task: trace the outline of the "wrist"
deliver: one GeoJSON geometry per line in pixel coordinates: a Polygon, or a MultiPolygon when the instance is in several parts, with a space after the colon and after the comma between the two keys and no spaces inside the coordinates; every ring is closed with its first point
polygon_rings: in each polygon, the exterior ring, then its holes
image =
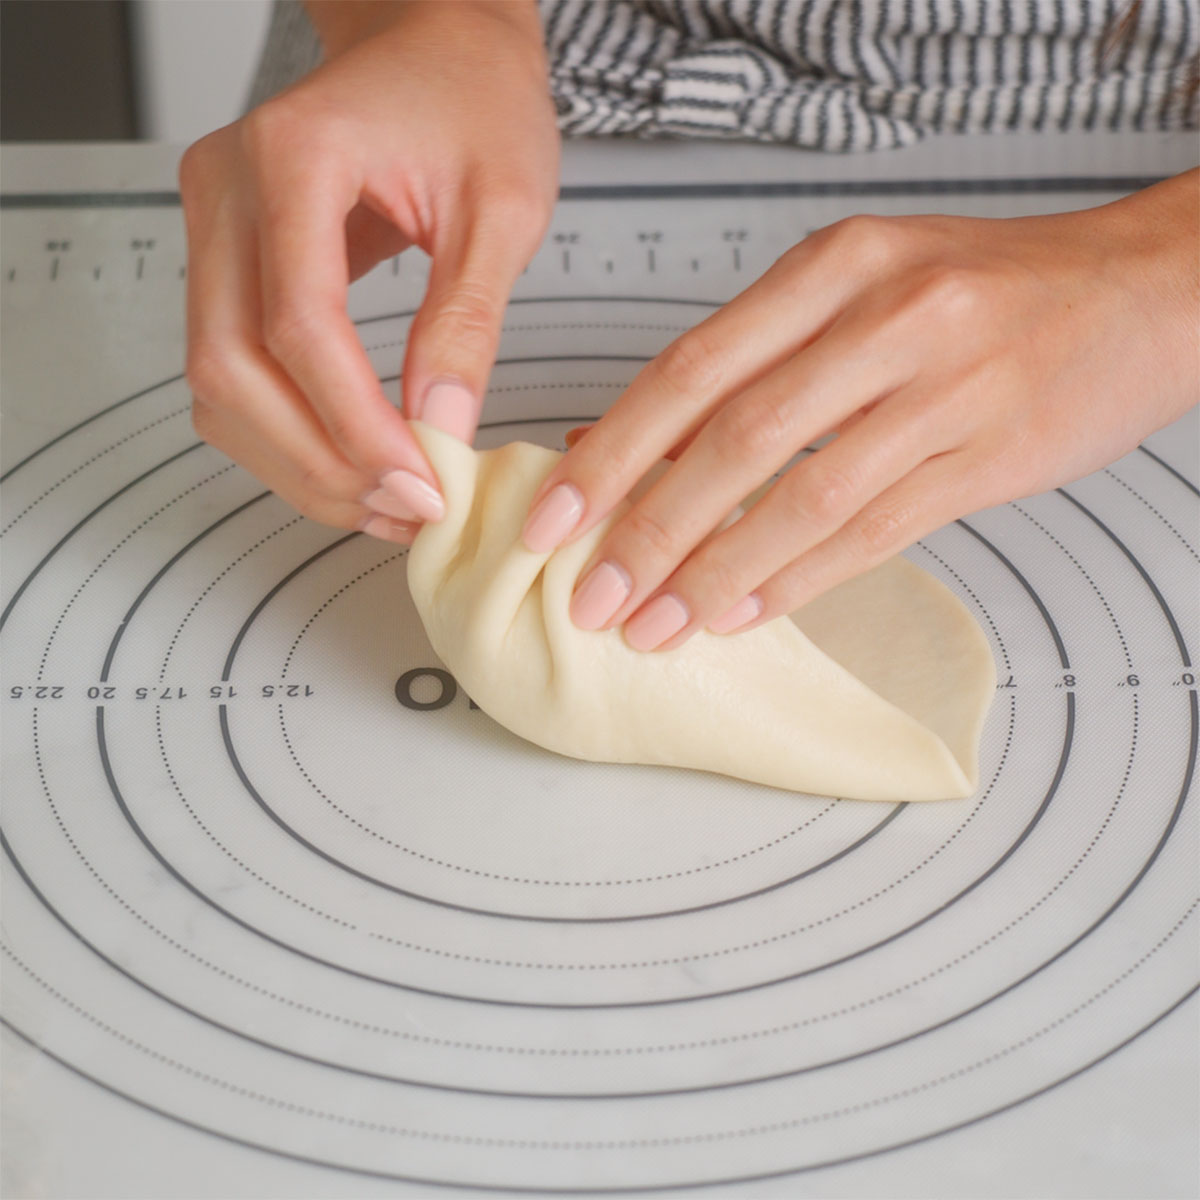
{"type": "Polygon", "coordinates": [[[1152,186],[1111,206],[1118,223],[1118,235],[1123,234],[1133,253],[1124,268],[1127,285],[1138,291],[1142,312],[1152,314],[1148,333],[1153,339],[1164,392],[1175,399],[1175,416],[1197,401],[1195,366],[1197,325],[1200,315],[1200,170],[1194,170],[1152,186]]]}

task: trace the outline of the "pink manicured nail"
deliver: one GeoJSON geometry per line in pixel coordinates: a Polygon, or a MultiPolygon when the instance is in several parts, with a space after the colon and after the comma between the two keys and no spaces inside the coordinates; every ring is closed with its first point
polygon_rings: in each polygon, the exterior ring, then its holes
{"type": "Polygon", "coordinates": [[[763,610],[763,600],[755,593],[751,593],[738,602],[723,614],[709,623],[708,629],[715,634],[725,634],[739,628],[759,616],[763,610]]]}
{"type": "Polygon", "coordinates": [[[410,546],[419,530],[413,523],[394,521],[384,516],[373,516],[365,519],[359,527],[362,532],[372,537],[410,546]]]}
{"type": "Polygon", "coordinates": [[[410,471],[401,468],[387,473],[379,481],[382,489],[395,501],[405,506],[422,521],[439,521],[445,514],[445,504],[441,495],[433,486],[410,471]]]}
{"type": "Polygon", "coordinates": [[[469,444],[473,436],[478,405],[471,392],[460,383],[449,381],[439,381],[432,384],[427,390],[418,415],[420,420],[469,444]]]}
{"type": "Polygon", "coordinates": [[[420,519],[415,511],[408,505],[399,500],[380,487],[362,497],[360,502],[367,507],[383,515],[407,522],[415,522],[420,519]]]}
{"type": "Polygon", "coordinates": [[[688,609],[677,596],[668,593],[656,597],[625,625],[625,639],[634,650],[647,651],[654,649],[684,628],[689,619],[688,609]]]}
{"type": "Polygon", "coordinates": [[[563,483],[554,487],[535,508],[526,521],[522,534],[525,545],[531,551],[537,553],[547,553],[555,549],[577,525],[583,513],[583,495],[572,485],[563,483]]]}
{"type": "Polygon", "coordinates": [[[602,562],[591,570],[576,590],[570,606],[570,615],[576,626],[585,630],[595,630],[600,628],[608,621],[630,594],[632,584],[630,578],[621,568],[610,562],[602,562]]]}

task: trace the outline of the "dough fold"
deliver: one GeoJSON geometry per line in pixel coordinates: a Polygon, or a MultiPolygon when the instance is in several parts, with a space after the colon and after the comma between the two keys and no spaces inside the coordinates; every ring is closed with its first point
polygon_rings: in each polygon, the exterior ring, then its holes
{"type": "Polygon", "coordinates": [[[440,479],[447,504],[445,520],[422,528],[407,558],[409,588],[433,648],[476,704],[507,729],[545,748],[586,760],[668,765],[712,771],[788,790],[870,800],[907,801],[964,797],[976,789],[978,736],[996,681],[987,639],[961,603],[940,583],[900,557],[834,590],[797,614],[732,637],[700,632],[677,650],[646,654],[630,650],[619,630],[585,633],[572,624],[567,609],[578,576],[615,514],[585,537],[549,555],[528,552],[519,536],[532,496],[561,455],[524,442],[482,452],[416,422],[413,427],[440,479]]]}

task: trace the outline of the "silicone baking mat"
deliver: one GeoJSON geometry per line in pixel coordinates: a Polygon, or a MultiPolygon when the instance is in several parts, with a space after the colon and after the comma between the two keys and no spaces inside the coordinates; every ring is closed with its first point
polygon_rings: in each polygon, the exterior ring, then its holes
{"type": "MultiPolygon", "coordinates": [[[[729,1195],[1191,1195],[1196,1187],[1196,814],[1197,480],[1195,415],[1089,479],[949,525],[908,552],[960,596],[990,637],[1000,684],[983,736],[981,789],[966,802],[898,806],[803,797],[699,773],[568,761],[515,739],[474,707],[430,651],[407,594],[403,549],[305,521],[192,433],[182,359],[184,250],[166,150],[105,159],[69,151],[17,156],[3,221],[5,459],[3,537],[5,1193],[13,1196],[406,1195],[458,1189],[565,1193],[709,1189],[729,1195]]],[[[1178,166],[1179,142],[1114,141],[1104,171],[995,142],[865,160],[709,148],[575,147],[554,227],[511,304],[478,444],[521,438],[549,444],[608,406],[648,358],[749,282],[804,232],[854,211],[1016,214],[1100,203],[1178,166]]],[[[405,255],[357,284],[351,301],[365,347],[392,391],[425,269],[405,255]]]]}

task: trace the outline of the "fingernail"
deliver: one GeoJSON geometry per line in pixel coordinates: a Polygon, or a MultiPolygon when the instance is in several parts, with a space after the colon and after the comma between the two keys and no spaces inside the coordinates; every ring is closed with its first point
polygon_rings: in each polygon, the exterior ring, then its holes
{"type": "Polygon", "coordinates": [[[757,593],[751,593],[738,602],[723,614],[708,624],[708,629],[714,634],[725,634],[739,628],[762,614],[763,602],[757,593]]]}
{"type": "Polygon", "coordinates": [[[589,572],[575,592],[570,607],[570,615],[576,626],[585,630],[595,630],[600,628],[608,621],[630,594],[632,583],[626,572],[614,564],[606,561],[599,564],[589,572]]]}
{"type": "Polygon", "coordinates": [[[409,546],[419,531],[418,526],[409,522],[394,521],[384,516],[370,516],[360,523],[359,529],[369,536],[409,546]]]}
{"type": "Polygon", "coordinates": [[[626,641],[636,650],[643,651],[652,650],[680,631],[688,623],[689,615],[687,608],[677,596],[669,593],[658,596],[633,617],[625,626],[626,641]]]}
{"type": "Polygon", "coordinates": [[[474,430],[477,402],[469,390],[461,384],[453,381],[437,381],[428,388],[418,415],[420,420],[467,443],[471,442],[474,430]]]}
{"type": "Polygon", "coordinates": [[[417,513],[408,505],[399,500],[380,487],[362,497],[360,501],[363,505],[389,517],[408,522],[415,522],[419,520],[417,513]]]}
{"type": "Polygon", "coordinates": [[[396,469],[382,476],[380,480],[380,487],[395,501],[405,506],[421,520],[438,521],[445,515],[445,503],[437,489],[410,471],[403,469],[396,469]]]}
{"type": "Polygon", "coordinates": [[[546,495],[529,516],[523,529],[522,536],[527,549],[536,553],[546,553],[555,549],[579,522],[583,512],[583,499],[581,493],[572,485],[563,483],[556,486],[546,495]]]}

